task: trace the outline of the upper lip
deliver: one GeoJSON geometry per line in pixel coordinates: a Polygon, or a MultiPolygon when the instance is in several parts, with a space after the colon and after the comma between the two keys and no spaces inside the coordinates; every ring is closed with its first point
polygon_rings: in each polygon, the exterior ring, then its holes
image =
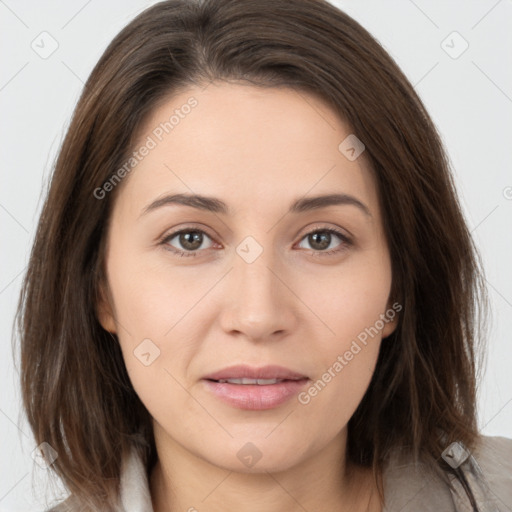
{"type": "Polygon", "coordinates": [[[246,365],[237,365],[228,367],[207,375],[202,379],[217,380],[222,380],[242,378],[263,379],[286,379],[295,380],[307,378],[307,376],[289,369],[281,366],[273,365],[257,368],[246,365]]]}

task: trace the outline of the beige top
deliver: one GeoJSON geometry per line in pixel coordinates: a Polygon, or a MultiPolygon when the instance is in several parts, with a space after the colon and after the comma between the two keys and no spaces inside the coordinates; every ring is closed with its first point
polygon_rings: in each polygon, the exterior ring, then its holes
{"type": "MultiPolygon", "coordinates": [[[[423,464],[413,464],[407,454],[396,451],[388,460],[383,473],[385,504],[383,512],[512,512],[512,439],[482,436],[478,446],[471,454],[457,446],[444,457],[454,467],[458,467],[460,478],[452,477],[453,489],[440,479],[428,474],[423,464]],[[474,509],[464,488],[463,481],[467,483],[475,498],[479,509],[474,509]]],[[[134,450],[124,462],[121,478],[121,507],[119,512],[153,512],[148,480],[143,462],[134,450]]],[[[69,510],[64,504],[50,510],[49,512],[58,512],[69,510]]]]}
{"type": "Polygon", "coordinates": [[[384,512],[512,512],[512,438],[481,436],[479,444],[470,455],[466,450],[455,454],[455,460],[451,465],[460,469],[460,479],[450,475],[453,490],[441,479],[428,475],[423,465],[413,465],[407,456],[400,456],[396,451],[394,457],[389,460],[383,476],[385,501],[384,512]],[[473,493],[478,508],[474,509],[462,482],[466,482],[473,493]]]}

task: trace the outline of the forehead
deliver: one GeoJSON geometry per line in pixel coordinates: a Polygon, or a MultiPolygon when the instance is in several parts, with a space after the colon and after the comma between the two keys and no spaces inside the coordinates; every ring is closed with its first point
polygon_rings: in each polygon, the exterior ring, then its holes
{"type": "Polygon", "coordinates": [[[205,87],[192,86],[172,95],[153,109],[139,131],[134,151],[146,146],[150,147],[131,172],[127,183],[128,195],[137,208],[165,192],[181,192],[201,194],[223,198],[238,211],[249,205],[248,201],[258,197],[260,209],[265,207],[261,200],[266,199],[269,206],[278,205],[304,195],[336,192],[353,194],[369,203],[376,202],[376,192],[364,152],[356,160],[349,160],[339,145],[351,135],[350,127],[319,97],[289,88],[265,88],[252,85],[214,82],[205,87]]]}

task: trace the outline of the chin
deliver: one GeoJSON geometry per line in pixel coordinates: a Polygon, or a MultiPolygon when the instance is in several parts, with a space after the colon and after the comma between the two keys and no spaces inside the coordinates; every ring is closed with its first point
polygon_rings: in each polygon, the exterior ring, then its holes
{"type": "Polygon", "coordinates": [[[274,473],[285,471],[298,464],[306,457],[304,439],[295,439],[288,437],[288,442],[284,444],[282,438],[277,437],[273,440],[263,437],[253,438],[246,436],[242,439],[231,439],[222,445],[217,438],[214,442],[214,451],[208,450],[199,455],[213,465],[231,471],[241,473],[274,473]],[[301,452],[296,448],[301,445],[301,452]]]}

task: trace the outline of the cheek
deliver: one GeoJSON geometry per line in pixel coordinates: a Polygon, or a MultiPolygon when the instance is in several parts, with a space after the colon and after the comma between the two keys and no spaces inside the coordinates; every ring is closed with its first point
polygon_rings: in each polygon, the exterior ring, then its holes
{"type": "Polygon", "coordinates": [[[316,380],[303,397],[302,403],[311,405],[326,414],[330,413],[337,417],[336,424],[345,424],[358,406],[372,378],[379,352],[383,329],[387,321],[388,300],[391,283],[391,272],[385,256],[355,259],[351,263],[339,269],[336,274],[316,281],[315,287],[309,279],[301,293],[305,294],[308,286],[307,303],[323,323],[317,332],[322,332],[323,336],[317,336],[315,350],[320,369],[316,380]]]}
{"type": "Polygon", "coordinates": [[[149,258],[135,254],[122,257],[120,252],[112,253],[109,268],[109,276],[118,320],[134,338],[149,337],[162,338],[193,306],[208,288],[205,284],[198,281],[195,277],[191,267],[173,272],[165,264],[165,258],[158,258],[156,264],[149,258]]]}
{"type": "MultiPolygon", "coordinates": [[[[353,340],[368,341],[374,338],[379,338],[384,325],[382,321],[382,316],[388,308],[388,302],[391,285],[391,270],[385,254],[369,254],[352,259],[331,273],[320,276],[315,280],[309,278],[304,280],[300,293],[314,312],[324,325],[324,335],[319,339],[325,348],[322,352],[331,354],[349,350],[353,340]]],[[[299,279],[296,286],[300,285],[299,279]]]]}
{"type": "Polygon", "coordinates": [[[184,411],[193,406],[186,391],[186,370],[191,360],[200,348],[200,341],[204,339],[203,326],[207,322],[203,302],[197,303],[219,277],[212,276],[200,281],[192,268],[171,271],[160,263],[155,264],[149,259],[129,251],[120,250],[109,254],[108,274],[115,306],[118,325],[118,338],[128,374],[134,388],[151,415],[160,419],[163,409],[184,411]]]}

